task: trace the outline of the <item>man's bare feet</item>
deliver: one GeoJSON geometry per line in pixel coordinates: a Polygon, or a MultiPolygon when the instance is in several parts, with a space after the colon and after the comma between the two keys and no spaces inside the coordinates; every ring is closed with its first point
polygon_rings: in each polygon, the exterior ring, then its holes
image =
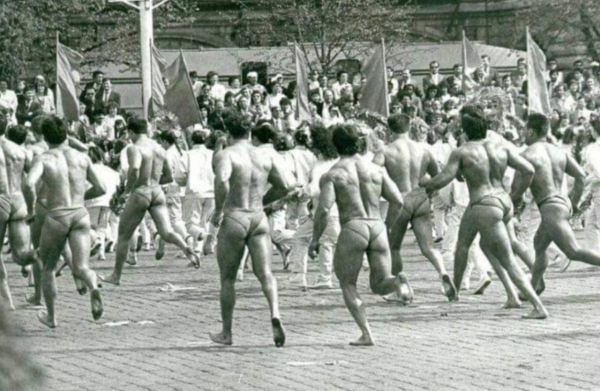
{"type": "Polygon", "coordinates": [[[133,266],[137,265],[137,254],[133,251],[130,250],[126,259],[125,262],[130,265],[133,266]]]}
{"type": "Polygon", "coordinates": [[[442,276],[442,283],[445,294],[447,297],[449,301],[457,301],[458,296],[457,295],[457,291],[452,281],[449,276],[446,274],[442,276]]]}
{"type": "Polygon", "coordinates": [[[502,309],[513,309],[520,308],[522,303],[517,299],[515,298],[513,299],[509,299],[503,304],[502,309]]]}
{"type": "Polygon", "coordinates": [[[74,280],[78,294],[83,296],[83,295],[87,294],[87,287],[84,282],[80,279],[76,277],[75,276],[74,280]]]}
{"type": "Polygon", "coordinates": [[[276,347],[283,347],[285,343],[285,332],[280,320],[281,319],[273,318],[272,321],[273,336],[276,347]]]}
{"type": "Polygon", "coordinates": [[[547,318],[549,314],[548,313],[545,309],[540,310],[538,309],[534,309],[528,314],[522,316],[523,319],[527,319],[542,320],[547,318]]]}
{"type": "Polygon", "coordinates": [[[27,303],[36,306],[41,306],[41,298],[36,296],[35,294],[26,294],[25,297],[27,303]]]}
{"type": "Polygon", "coordinates": [[[154,239],[155,243],[156,252],[155,254],[155,258],[156,260],[160,260],[164,257],[165,249],[165,243],[158,233],[155,233],[154,239]]]}
{"type": "Polygon", "coordinates": [[[55,320],[51,320],[45,310],[40,310],[37,314],[38,319],[41,323],[50,328],[56,328],[57,324],[55,320]]]}
{"type": "Polygon", "coordinates": [[[118,286],[120,285],[120,278],[115,277],[114,274],[112,274],[108,276],[104,276],[100,274],[97,274],[98,277],[101,281],[118,286]]]}
{"type": "Polygon", "coordinates": [[[194,266],[198,270],[201,266],[201,261],[199,256],[194,250],[191,246],[185,249],[186,256],[190,262],[190,264],[194,266]]]}
{"type": "Polygon", "coordinates": [[[208,236],[204,243],[203,248],[203,254],[206,256],[214,253],[214,236],[212,235],[208,235],[208,236]]]}
{"type": "Polygon", "coordinates": [[[98,289],[93,289],[90,295],[91,301],[91,310],[94,321],[100,319],[103,314],[103,307],[100,290],[98,289]]]}
{"type": "Polygon", "coordinates": [[[412,288],[409,283],[406,274],[400,271],[397,276],[400,284],[399,286],[399,290],[398,294],[400,299],[405,306],[411,304],[414,298],[414,293],[412,288]]]}
{"type": "Polygon", "coordinates": [[[352,346],[374,346],[374,340],[368,335],[361,335],[361,336],[358,340],[348,343],[352,346]]]}
{"type": "Polygon", "coordinates": [[[232,340],[231,336],[227,337],[226,337],[221,333],[217,334],[209,333],[209,336],[212,341],[219,344],[228,345],[232,345],[232,340]]]}
{"type": "Polygon", "coordinates": [[[289,267],[291,263],[289,258],[291,251],[292,248],[287,246],[283,246],[282,250],[281,255],[283,259],[283,270],[287,272],[289,271],[289,267]]]}

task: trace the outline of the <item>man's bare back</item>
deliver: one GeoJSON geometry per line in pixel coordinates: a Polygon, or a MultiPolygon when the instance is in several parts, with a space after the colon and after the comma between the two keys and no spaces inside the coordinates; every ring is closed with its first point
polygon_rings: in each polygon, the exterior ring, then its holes
{"type": "Polygon", "coordinates": [[[155,186],[159,184],[164,171],[166,155],[164,149],[157,143],[153,140],[148,138],[141,138],[127,148],[127,154],[130,165],[140,168],[136,179],[130,182],[128,177],[127,187],[130,191],[142,186],[155,186]]]}
{"type": "MultiPolygon", "coordinates": [[[[403,138],[399,138],[384,148],[383,154],[384,156],[384,165],[390,176],[404,196],[412,190],[418,188],[418,183],[420,179],[427,171],[430,166],[435,164],[437,168],[437,164],[428,147],[422,143],[416,142],[412,140],[403,138]]],[[[436,171],[432,176],[437,175],[436,171]]]]}
{"type": "Polygon", "coordinates": [[[3,171],[0,175],[0,190],[6,190],[5,194],[22,193],[23,189],[23,173],[28,171],[31,161],[29,160],[29,156],[24,148],[11,141],[4,138],[0,138],[0,146],[2,149],[4,157],[3,161],[5,170],[0,170],[3,171]],[[7,176],[3,177],[5,172],[7,176]]]}

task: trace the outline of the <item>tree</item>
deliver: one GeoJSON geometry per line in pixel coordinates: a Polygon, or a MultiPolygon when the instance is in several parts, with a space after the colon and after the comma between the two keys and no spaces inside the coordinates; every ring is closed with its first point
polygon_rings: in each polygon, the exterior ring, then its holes
{"type": "Polygon", "coordinates": [[[244,0],[239,0],[240,11],[233,23],[233,37],[243,46],[270,45],[284,45],[295,41],[309,58],[316,58],[318,64],[310,63],[311,69],[319,68],[324,72],[329,72],[342,54],[347,58],[355,58],[369,48],[364,42],[377,42],[384,38],[391,44],[405,41],[409,33],[411,8],[408,1],[388,0],[253,0],[250,5],[244,0]]]}
{"type": "MultiPolygon", "coordinates": [[[[138,11],[124,5],[108,3],[104,0],[0,0],[0,50],[3,54],[0,58],[0,78],[13,80],[19,77],[30,77],[37,73],[53,75],[55,71],[55,42],[57,31],[62,42],[85,56],[84,65],[101,66],[109,63],[124,64],[132,68],[140,67],[140,54],[138,33],[139,27],[138,11]]],[[[172,27],[191,22],[194,18],[194,11],[198,9],[197,2],[192,0],[173,0],[154,11],[155,34],[172,27]]]]}
{"type": "Polygon", "coordinates": [[[585,47],[586,54],[593,60],[600,61],[600,3],[596,0],[529,0],[529,7],[517,12],[516,18],[518,35],[515,36],[515,41],[523,46],[525,27],[528,25],[534,38],[543,50],[552,52],[556,48],[572,48],[579,43],[585,47]]]}

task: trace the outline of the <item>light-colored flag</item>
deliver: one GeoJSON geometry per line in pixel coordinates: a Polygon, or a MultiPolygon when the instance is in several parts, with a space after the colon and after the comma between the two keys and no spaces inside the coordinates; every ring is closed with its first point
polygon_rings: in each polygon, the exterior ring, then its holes
{"type": "Polygon", "coordinates": [[[528,109],[530,113],[537,112],[537,113],[549,115],[551,112],[548,88],[545,80],[546,62],[546,56],[533,39],[527,27],[526,33],[527,37],[527,69],[528,109]]]}
{"type": "Polygon", "coordinates": [[[152,90],[152,96],[150,104],[150,110],[149,117],[152,117],[154,113],[164,108],[164,97],[167,89],[163,80],[163,76],[166,66],[166,61],[157,48],[153,45],[151,45],[151,67],[152,77],[151,82],[152,90]]]}
{"type": "Polygon", "coordinates": [[[79,73],[79,69],[80,65],[83,60],[83,56],[65,45],[60,44],[57,37],[57,77],[56,111],[58,116],[63,117],[69,120],[76,121],[79,119],[79,101],[77,93],[77,83],[80,78],[79,73]]]}
{"type": "Polygon", "coordinates": [[[172,75],[169,79],[169,83],[164,96],[165,110],[174,114],[178,117],[179,123],[182,128],[186,128],[192,125],[199,123],[201,119],[200,113],[189,76],[187,67],[182,51],[177,58],[165,71],[165,75],[172,75]]]}
{"type": "Polygon", "coordinates": [[[366,77],[366,82],[362,87],[360,92],[361,96],[359,100],[361,108],[385,116],[389,116],[389,103],[388,88],[384,41],[382,40],[380,45],[377,46],[373,54],[362,70],[363,75],[366,77]]]}
{"type": "Polygon", "coordinates": [[[297,83],[296,90],[296,114],[295,112],[296,119],[300,121],[305,120],[309,121],[311,118],[309,103],[309,92],[308,87],[309,83],[308,74],[308,67],[306,57],[303,51],[295,44],[294,54],[296,71],[296,79],[297,83]]]}
{"type": "Polygon", "coordinates": [[[476,83],[474,81],[472,77],[473,74],[477,68],[482,66],[482,61],[478,51],[474,44],[469,41],[466,37],[464,30],[463,31],[463,43],[462,47],[463,69],[463,78],[462,89],[465,94],[471,94],[476,83]]]}

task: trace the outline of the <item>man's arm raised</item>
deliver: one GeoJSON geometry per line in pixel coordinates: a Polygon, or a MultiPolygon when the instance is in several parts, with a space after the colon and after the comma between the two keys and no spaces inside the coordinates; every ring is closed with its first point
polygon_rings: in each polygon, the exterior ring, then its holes
{"type": "Polygon", "coordinates": [[[232,164],[225,151],[215,153],[213,160],[213,165],[215,176],[214,182],[215,196],[215,210],[213,214],[212,223],[215,227],[218,227],[222,218],[224,205],[230,190],[230,186],[229,182],[232,172],[232,164]]]}
{"type": "Polygon", "coordinates": [[[24,182],[23,189],[25,199],[27,204],[28,216],[34,216],[34,208],[37,196],[36,191],[37,182],[40,180],[44,172],[43,155],[40,155],[33,159],[32,165],[24,182]]]}
{"type": "Polygon", "coordinates": [[[139,175],[140,170],[142,162],[142,157],[140,153],[135,146],[131,145],[127,149],[127,158],[129,166],[127,174],[127,179],[125,191],[125,194],[128,194],[132,192],[139,175]]]}
{"type": "Polygon", "coordinates": [[[91,160],[89,157],[86,157],[88,165],[87,169],[86,178],[88,182],[93,186],[85,192],[84,199],[86,200],[93,199],[101,196],[106,193],[106,188],[104,184],[100,181],[98,176],[96,172],[93,168],[91,160]]]}
{"type": "Polygon", "coordinates": [[[326,228],[330,211],[335,203],[335,188],[329,174],[326,174],[321,177],[319,185],[320,185],[320,193],[318,206],[315,213],[313,233],[311,242],[309,246],[309,256],[314,259],[318,253],[319,244],[319,240],[326,228]]]}
{"type": "Polygon", "coordinates": [[[268,181],[272,186],[263,197],[263,205],[268,205],[282,198],[286,197],[289,193],[295,189],[295,181],[292,175],[285,170],[283,159],[279,156],[275,156],[271,159],[272,163],[268,178],[268,181]]]}
{"type": "Polygon", "coordinates": [[[530,185],[535,174],[535,168],[526,158],[509,148],[506,148],[508,156],[507,165],[515,170],[515,177],[511,189],[511,198],[515,207],[521,204],[523,195],[530,185]]]}
{"type": "Polygon", "coordinates": [[[565,169],[565,173],[575,178],[574,187],[572,192],[570,196],[571,198],[571,202],[574,208],[577,208],[582,196],[584,190],[586,174],[584,170],[570,154],[566,154],[567,156],[567,164],[565,169]]]}
{"type": "Polygon", "coordinates": [[[419,187],[424,187],[428,193],[438,190],[450,184],[453,179],[458,175],[460,166],[460,149],[454,149],[449,158],[448,163],[441,172],[430,180],[426,176],[422,177],[419,183],[419,187]]]}

